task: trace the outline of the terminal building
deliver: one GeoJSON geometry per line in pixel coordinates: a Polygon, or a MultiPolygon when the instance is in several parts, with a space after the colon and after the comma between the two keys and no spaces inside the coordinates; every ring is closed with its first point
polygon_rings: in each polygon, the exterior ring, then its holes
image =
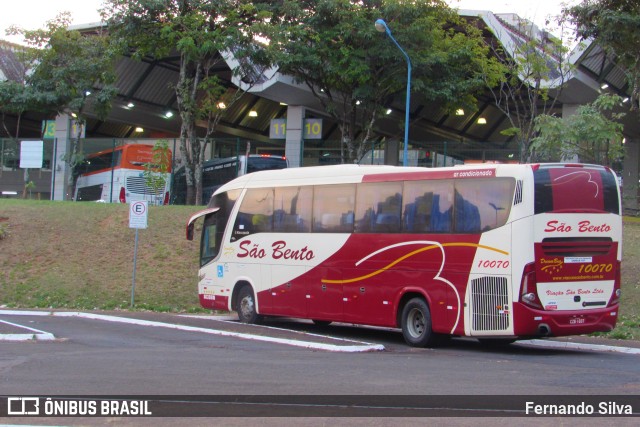
{"type": "MultiPolygon", "coordinates": [[[[258,83],[249,87],[231,72],[238,64],[234,58],[228,58],[217,74],[229,84],[229,90],[247,90],[241,101],[229,108],[207,148],[206,158],[232,156],[246,153],[286,155],[290,167],[333,164],[341,162],[339,129],[308,88],[274,69],[262,74],[258,83]],[[286,126],[286,134],[277,133],[278,125],[286,126]]],[[[123,56],[116,65],[119,93],[106,120],[88,119],[84,132],[83,151],[88,154],[128,143],[153,143],[160,139],[167,140],[174,154],[174,165],[181,163],[178,142],[180,123],[173,84],[178,80],[178,58],[165,58],[161,60],[137,60],[123,56]]],[[[501,132],[511,127],[506,116],[496,107],[494,97],[488,91],[480,96],[477,110],[473,112],[460,111],[450,115],[439,105],[412,99],[409,108],[409,149],[408,164],[430,167],[469,162],[518,162],[520,149],[515,139],[501,132]]],[[[67,200],[73,197],[64,190],[70,171],[63,158],[69,147],[73,118],[64,114],[47,122],[40,114],[29,112],[21,117],[19,141],[42,139],[44,125],[44,163],[42,169],[29,169],[29,180],[35,183],[30,192],[40,199],[67,200]]],[[[578,106],[591,102],[605,90],[626,98],[629,90],[624,73],[596,43],[588,43],[577,46],[569,58],[574,67],[558,97],[557,115],[571,115],[578,106]]],[[[389,107],[387,115],[378,122],[375,141],[360,163],[402,164],[403,125],[405,118],[405,97],[398,97],[389,107]]],[[[628,112],[624,118],[625,154],[624,163],[615,171],[622,177],[624,208],[630,213],[638,213],[638,196],[640,128],[637,112],[628,112]]],[[[477,19],[486,29],[486,37],[492,37],[509,52],[527,40],[531,23],[513,14],[495,14],[489,11],[459,10],[460,14],[469,19],[477,19]]],[[[19,145],[15,140],[1,139],[0,191],[4,197],[23,193],[26,173],[19,167],[19,145]]],[[[18,73],[14,51],[20,47],[0,41],[0,79],[11,79],[18,73]]],[[[75,29],[88,32],[101,24],[88,24],[75,29]]],[[[4,121],[15,127],[8,115],[4,121]]]]}

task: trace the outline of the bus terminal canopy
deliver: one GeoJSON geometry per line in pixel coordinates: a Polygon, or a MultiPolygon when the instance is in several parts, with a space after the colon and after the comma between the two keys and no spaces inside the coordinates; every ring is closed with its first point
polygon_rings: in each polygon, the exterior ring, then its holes
{"type": "MultiPolygon", "coordinates": [[[[124,56],[117,63],[119,93],[108,118],[104,121],[90,119],[87,124],[87,137],[135,138],[178,137],[180,123],[174,88],[179,76],[179,58],[175,56],[156,60],[147,58],[140,61],[124,56]],[[173,112],[173,117],[167,117],[167,112],[173,112]],[[136,132],[136,128],[143,128],[144,132],[136,132]]],[[[321,105],[306,86],[295,83],[291,77],[272,69],[262,74],[241,101],[231,106],[220,124],[216,138],[233,137],[251,140],[256,144],[283,144],[270,138],[271,120],[286,117],[289,106],[303,106],[308,117],[323,118],[322,140],[312,143],[324,148],[332,141],[340,141],[339,128],[323,110],[321,105]]],[[[438,103],[424,102],[412,96],[410,138],[412,146],[445,141],[464,143],[469,149],[516,150],[514,139],[502,132],[512,126],[503,113],[495,107],[492,95],[488,92],[479,97],[478,112],[461,115],[449,114],[438,103]],[[486,122],[477,122],[481,116],[486,122]]],[[[592,101],[599,94],[601,83],[608,83],[609,89],[622,94],[625,90],[624,75],[617,66],[609,61],[602,49],[594,44],[577,46],[569,60],[577,67],[562,93],[561,102],[568,105],[577,105],[592,101]]],[[[514,14],[495,14],[489,11],[473,10],[459,10],[460,14],[468,19],[478,19],[486,29],[484,37],[496,39],[507,51],[524,40],[519,27],[524,21],[514,14]]],[[[404,120],[405,104],[403,97],[399,97],[390,104],[390,113],[381,119],[377,131],[380,138],[400,138],[399,131],[404,120]]],[[[218,68],[217,75],[231,91],[248,88],[241,78],[233,76],[232,70],[240,64],[234,57],[225,54],[225,66],[218,68]]],[[[28,113],[25,119],[26,132],[22,132],[22,136],[39,135],[42,124],[35,113],[28,113]]],[[[640,123],[627,115],[624,128],[628,140],[636,139],[640,133],[640,123]]],[[[95,29],[95,23],[72,28],[89,34],[95,29]]]]}

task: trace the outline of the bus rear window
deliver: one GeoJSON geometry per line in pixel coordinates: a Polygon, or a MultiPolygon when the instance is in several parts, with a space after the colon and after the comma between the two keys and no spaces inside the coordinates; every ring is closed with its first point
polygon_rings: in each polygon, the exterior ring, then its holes
{"type": "Polygon", "coordinates": [[[535,195],[535,213],[556,212],[606,212],[619,214],[619,203],[617,187],[617,182],[613,174],[605,168],[587,167],[541,167],[534,171],[535,195]]]}

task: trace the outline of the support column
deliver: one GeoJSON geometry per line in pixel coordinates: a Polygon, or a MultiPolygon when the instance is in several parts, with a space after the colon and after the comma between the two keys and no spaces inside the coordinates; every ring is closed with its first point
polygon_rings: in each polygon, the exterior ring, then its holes
{"type": "MultiPolygon", "coordinates": [[[[55,138],[56,142],[54,155],[55,161],[55,167],[52,173],[52,200],[56,200],[60,201],[73,199],[73,194],[66,194],[67,189],[67,185],[71,171],[68,164],[64,159],[65,155],[71,150],[71,137],[75,134],[74,127],[76,124],[75,120],[68,114],[61,114],[56,117],[55,124],[55,138]]],[[[82,129],[81,138],[85,138],[84,129],[82,129]]]]}
{"type": "Polygon", "coordinates": [[[636,215],[640,212],[640,207],[638,190],[639,186],[640,144],[640,139],[631,140],[627,140],[624,147],[625,152],[622,176],[623,192],[622,196],[623,202],[623,210],[626,213],[636,215]]]}
{"type": "Polygon", "coordinates": [[[302,106],[287,106],[287,114],[285,148],[285,154],[288,160],[289,167],[301,167],[303,164],[303,150],[304,146],[303,133],[303,125],[305,114],[305,108],[302,106]]]}
{"type": "Polygon", "coordinates": [[[70,172],[70,168],[64,159],[65,155],[70,149],[70,140],[71,118],[68,114],[61,114],[56,117],[55,124],[55,138],[56,142],[54,155],[55,161],[55,167],[52,174],[53,186],[52,192],[53,196],[52,199],[57,201],[70,200],[73,195],[66,195],[67,185],[70,172]]]}
{"type": "Polygon", "coordinates": [[[387,165],[397,166],[400,165],[400,158],[399,153],[400,147],[398,139],[387,139],[384,149],[384,164],[387,165]]]}

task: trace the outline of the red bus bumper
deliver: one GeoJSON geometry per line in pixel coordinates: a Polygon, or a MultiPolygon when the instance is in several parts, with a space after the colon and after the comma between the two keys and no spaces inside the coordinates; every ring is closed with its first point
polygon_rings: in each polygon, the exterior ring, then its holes
{"type": "Polygon", "coordinates": [[[204,294],[199,294],[199,300],[202,307],[208,309],[217,310],[221,310],[228,311],[228,301],[229,297],[227,296],[214,295],[204,294]]]}
{"type": "Polygon", "coordinates": [[[619,305],[585,311],[551,311],[537,310],[520,303],[513,303],[514,317],[514,335],[522,337],[551,336],[564,336],[586,334],[594,332],[607,332],[614,329],[618,318],[619,305]]]}

